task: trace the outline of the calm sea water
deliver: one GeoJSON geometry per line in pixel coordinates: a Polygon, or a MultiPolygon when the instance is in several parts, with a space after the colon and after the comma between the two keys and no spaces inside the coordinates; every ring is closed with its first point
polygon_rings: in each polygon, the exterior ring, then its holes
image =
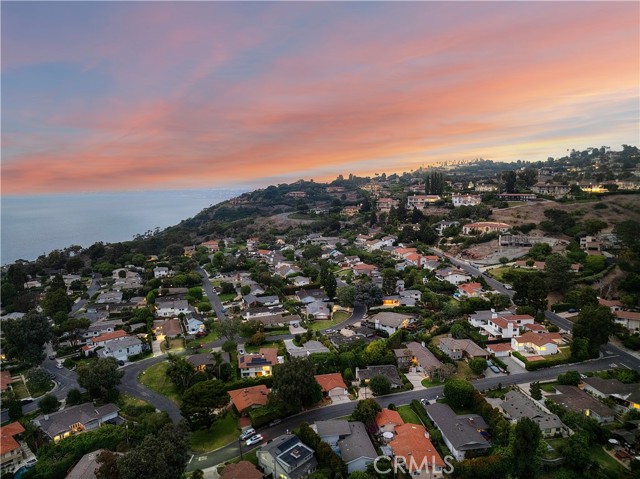
{"type": "Polygon", "coordinates": [[[94,193],[65,195],[5,197],[1,201],[1,232],[0,255],[1,264],[5,265],[19,259],[32,260],[55,249],[61,249],[75,244],[87,247],[98,241],[115,242],[130,240],[137,234],[142,234],[157,227],[162,229],[194,216],[205,208],[241,194],[244,190],[215,189],[211,190],[190,190],[94,193]]]}

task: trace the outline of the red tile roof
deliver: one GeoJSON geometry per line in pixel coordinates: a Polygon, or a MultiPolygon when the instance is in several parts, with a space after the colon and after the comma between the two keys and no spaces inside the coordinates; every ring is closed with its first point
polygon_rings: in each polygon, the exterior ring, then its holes
{"type": "Polygon", "coordinates": [[[445,467],[445,463],[428,437],[425,426],[408,423],[395,428],[396,436],[389,444],[392,449],[395,457],[400,456],[406,459],[409,471],[414,472],[428,467],[431,471],[434,464],[441,467],[445,467]]]}
{"type": "Polygon", "coordinates": [[[13,382],[12,379],[11,374],[9,371],[5,370],[0,372],[0,391],[5,391],[9,385],[13,382]]]}
{"type": "Polygon", "coordinates": [[[467,283],[461,284],[457,287],[468,294],[471,294],[478,291],[482,289],[482,285],[479,283],[474,282],[472,283],[467,283]]]}
{"type": "Polygon", "coordinates": [[[127,335],[126,331],[122,330],[117,330],[117,331],[106,333],[94,338],[92,338],[88,341],[90,341],[94,344],[95,344],[109,340],[126,337],[127,335]]]}
{"type": "Polygon", "coordinates": [[[3,454],[13,451],[17,449],[20,449],[20,445],[14,438],[15,435],[25,432],[24,428],[20,423],[16,421],[0,428],[0,449],[3,454]]]}
{"type": "Polygon", "coordinates": [[[261,348],[258,354],[247,354],[239,356],[238,360],[240,369],[244,369],[252,367],[257,366],[257,364],[252,364],[252,360],[263,355],[265,359],[269,364],[264,364],[272,366],[278,364],[277,357],[277,348],[261,348]]]}
{"type": "Polygon", "coordinates": [[[497,343],[495,344],[491,344],[487,345],[487,348],[493,352],[498,352],[509,351],[513,350],[510,343],[497,343]]]}
{"type": "Polygon", "coordinates": [[[375,421],[377,426],[380,428],[390,424],[402,425],[404,422],[398,412],[388,409],[382,409],[376,416],[375,421]]]}
{"type": "Polygon", "coordinates": [[[316,382],[321,386],[323,392],[328,392],[336,388],[341,388],[348,389],[340,373],[330,373],[332,374],[315,375],[316,382]]]}
{"type": "Polygon", "coordinates": [[[223,471],[220,475],[220,479],[261,479],[264,475],[250,461],[241,461],[237,463],[225,466],[223,471]]]}
{"type": "Polygon", "coordinates": [[[529,331],[524,334],[516,339],[518,343],[532,343],[538,346],[543,346],[546,344],[553,343],[558,344],[563,339],[559,333],[536,333],[529,331]]]}
{"type": "Polygon", "coordinates": [[[236,390],[228,391],[232,401],[237,410],[241,413],[252,406],[262,406],[266,405],[269,392],[269,389],[264,385],[250,387],[236,390]]]}
{"type": "Polygon", "coordinates": [[[640,320],[640,312],[624,311],[616,311],[614,314],[619,318],[623,319],[636,320],[640,320]]]}

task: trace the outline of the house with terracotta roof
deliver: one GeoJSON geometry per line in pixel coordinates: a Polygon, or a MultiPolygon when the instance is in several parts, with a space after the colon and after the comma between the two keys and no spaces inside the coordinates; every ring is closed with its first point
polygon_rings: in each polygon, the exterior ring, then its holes
{"type": "Polygon", "coordinates": [[[347,387],[340,373],[333,373],[329,374],[315,375],[316,382],[322,387],[323,396],[330,398],[342,396],[347,396],[347,387]]]}
{"type": "Polygon", "coordinates": [[[257,354],[250,354],[238,355],[238,366],[241,372],[241,377],[253,377],[272,376],[272,369],[278,362],[276,348],[261,348],[257,354]]]}
{"type": "Polygon", "coordinates": [[[201,243],[200,246],[204,247],[210,252],[215,252],[219,251],[220,247],[219,246],[219,242],[216,240],[212,240],[201,243]]]}
{"type": "Polygon", "coordinates": [[[508,232],[511,228],[509,224],[497,222],[475,222],[463,226],[463,234],[467,235],[474,234],[501,233],[508,232]]]}
{"type": "Polygon", "coordinates": [[[501,343],[487,344],[486,348],[488,352],[496,357],[505,357],[509,356],[512,350],[511,343],[510,342],[506,343],[501,343]]]}
{"type": "Polygon", "coordinates": [[[0,448],[1,452],[0,457],[0,465],[2,474],[14,472],[24,457],[21,445],[15,437],[25,432],[24,427],[17,421],[4,426],[0,427],[0,448]]]}
{"type": "Polygon", "coordinates": [[[257,469],[257,467],[248,461],[241,461],[237,463],[226,465],[220,475],[220,479],[262,479],[264,476],[262,472],[257,469]]]}
{"type": "Polygon", "coordinates": [[[103,334],[99,336],[92,338],[87,339],[87,345],[91,347],[96,347],[103,346],[107,341],[116,340],[121,340],[128,336],[125,330],[117,330],[112,332],[103,334]]]}
{"type": "Polygon", "coordinates": [[[243,414],[254,408],[267,405],[268,395],[270,391],[265,385],[260,385],[229,391],[228,392],[232,402],[238,413],[243,414]]]}
{"type": "Polygon", "coordinates": [[[598,298],[598,302],[600,306],[603,306],[609,308],[613,312],[619,311],[623,309],[623,305],[621,301],[617,300],[607,300],[602,298],[598,298]]]}
{"type": "Polygon", "coordinates": [[[482,284],[475,282],[465,283],[458,285],[458,292],[459,296],[464,297],[480,297],[482,294],[482,284]]]}
{"type": "Polygon", "coordinates": [[[3,392],[7,390],[12,382],[13,382],[12,377],[10,371],[6,370],[2,370],[1,372],[0,370],[0,391],[3,392]]]}
{"type": "Polygon", "coordinates": [[[375,422],[378,429],[378,433],[381,434],[388,432],[394,433],[396,427],[405,424],[399,413],[396,411],[385,408],[378,412],[375,418],[375,422]]]}
{"type": "Polygon", "coordinates": [[[395,428],[396,437],[387,444],[391,449],[396,462],[404,463],[406,472],[412,477],[429,478],[438,478],[443,476],[443,470],[446,466],[443,460],[430,440],[429,435],[424,426],[410,423],[406,423],[395,428]]]}
{"type": "Polygon", "coordinates": [[[558,353],[558,345],[562,344],[562,336],[558,333],[537,333],[529,331],[520,336],[512,338],[511,343],[512,349],[521,353],[525,353],[544,356],[558,353]]]}
{"type": "Polygon", "coordinates": [[[614,312],[616,325],[617,323],[625,327],[631,331],[636,331],[640,330],[640,312],[626,311],[619,310],[614,312]]]}

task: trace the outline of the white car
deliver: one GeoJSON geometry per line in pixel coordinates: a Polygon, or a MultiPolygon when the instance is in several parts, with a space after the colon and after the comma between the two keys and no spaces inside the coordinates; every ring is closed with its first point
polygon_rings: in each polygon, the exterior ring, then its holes
{"type": "Polygon", "coordinates": [[[246,441],[246,446],[250,446],[261,442],[263,441],[263,436],[259,434],[252,436],[251,438],[246,441]]]}
{"type": "Polygon", "coordinates": [[[255,429],[251,428],[241,433],[243,434],[240,435],[240,440],[246,440],[252,437],[252,436],[256,435],[255,429]]]}
{"type": "Polygon", "coordinates": [[[64,367],[62,363],[58,362],[57,364],[56,362],[56,368],[59,369],[63,369],[64,367]]]}

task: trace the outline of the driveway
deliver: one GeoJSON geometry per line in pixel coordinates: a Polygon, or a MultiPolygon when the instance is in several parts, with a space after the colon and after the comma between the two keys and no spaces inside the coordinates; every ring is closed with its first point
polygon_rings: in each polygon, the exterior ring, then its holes
{"type": "Polygon", "coordinates": [[[413,384],[414,390],[421,390],[426,389],[423,385],[422,387],[422,382],[426,377],[424,374],[415,372],[410,372],[404,375],[408,378],[407,379],[413,384]]]}
{"type": "Polygon", "coordinates": [[[508,367],[508,371],[509,371],[511,375],[518,374],[523,374],[527,372],[525,368],[518,364],[513,358],[509,356],[510,357],[504,357],[500,358],[508,367]]]}

